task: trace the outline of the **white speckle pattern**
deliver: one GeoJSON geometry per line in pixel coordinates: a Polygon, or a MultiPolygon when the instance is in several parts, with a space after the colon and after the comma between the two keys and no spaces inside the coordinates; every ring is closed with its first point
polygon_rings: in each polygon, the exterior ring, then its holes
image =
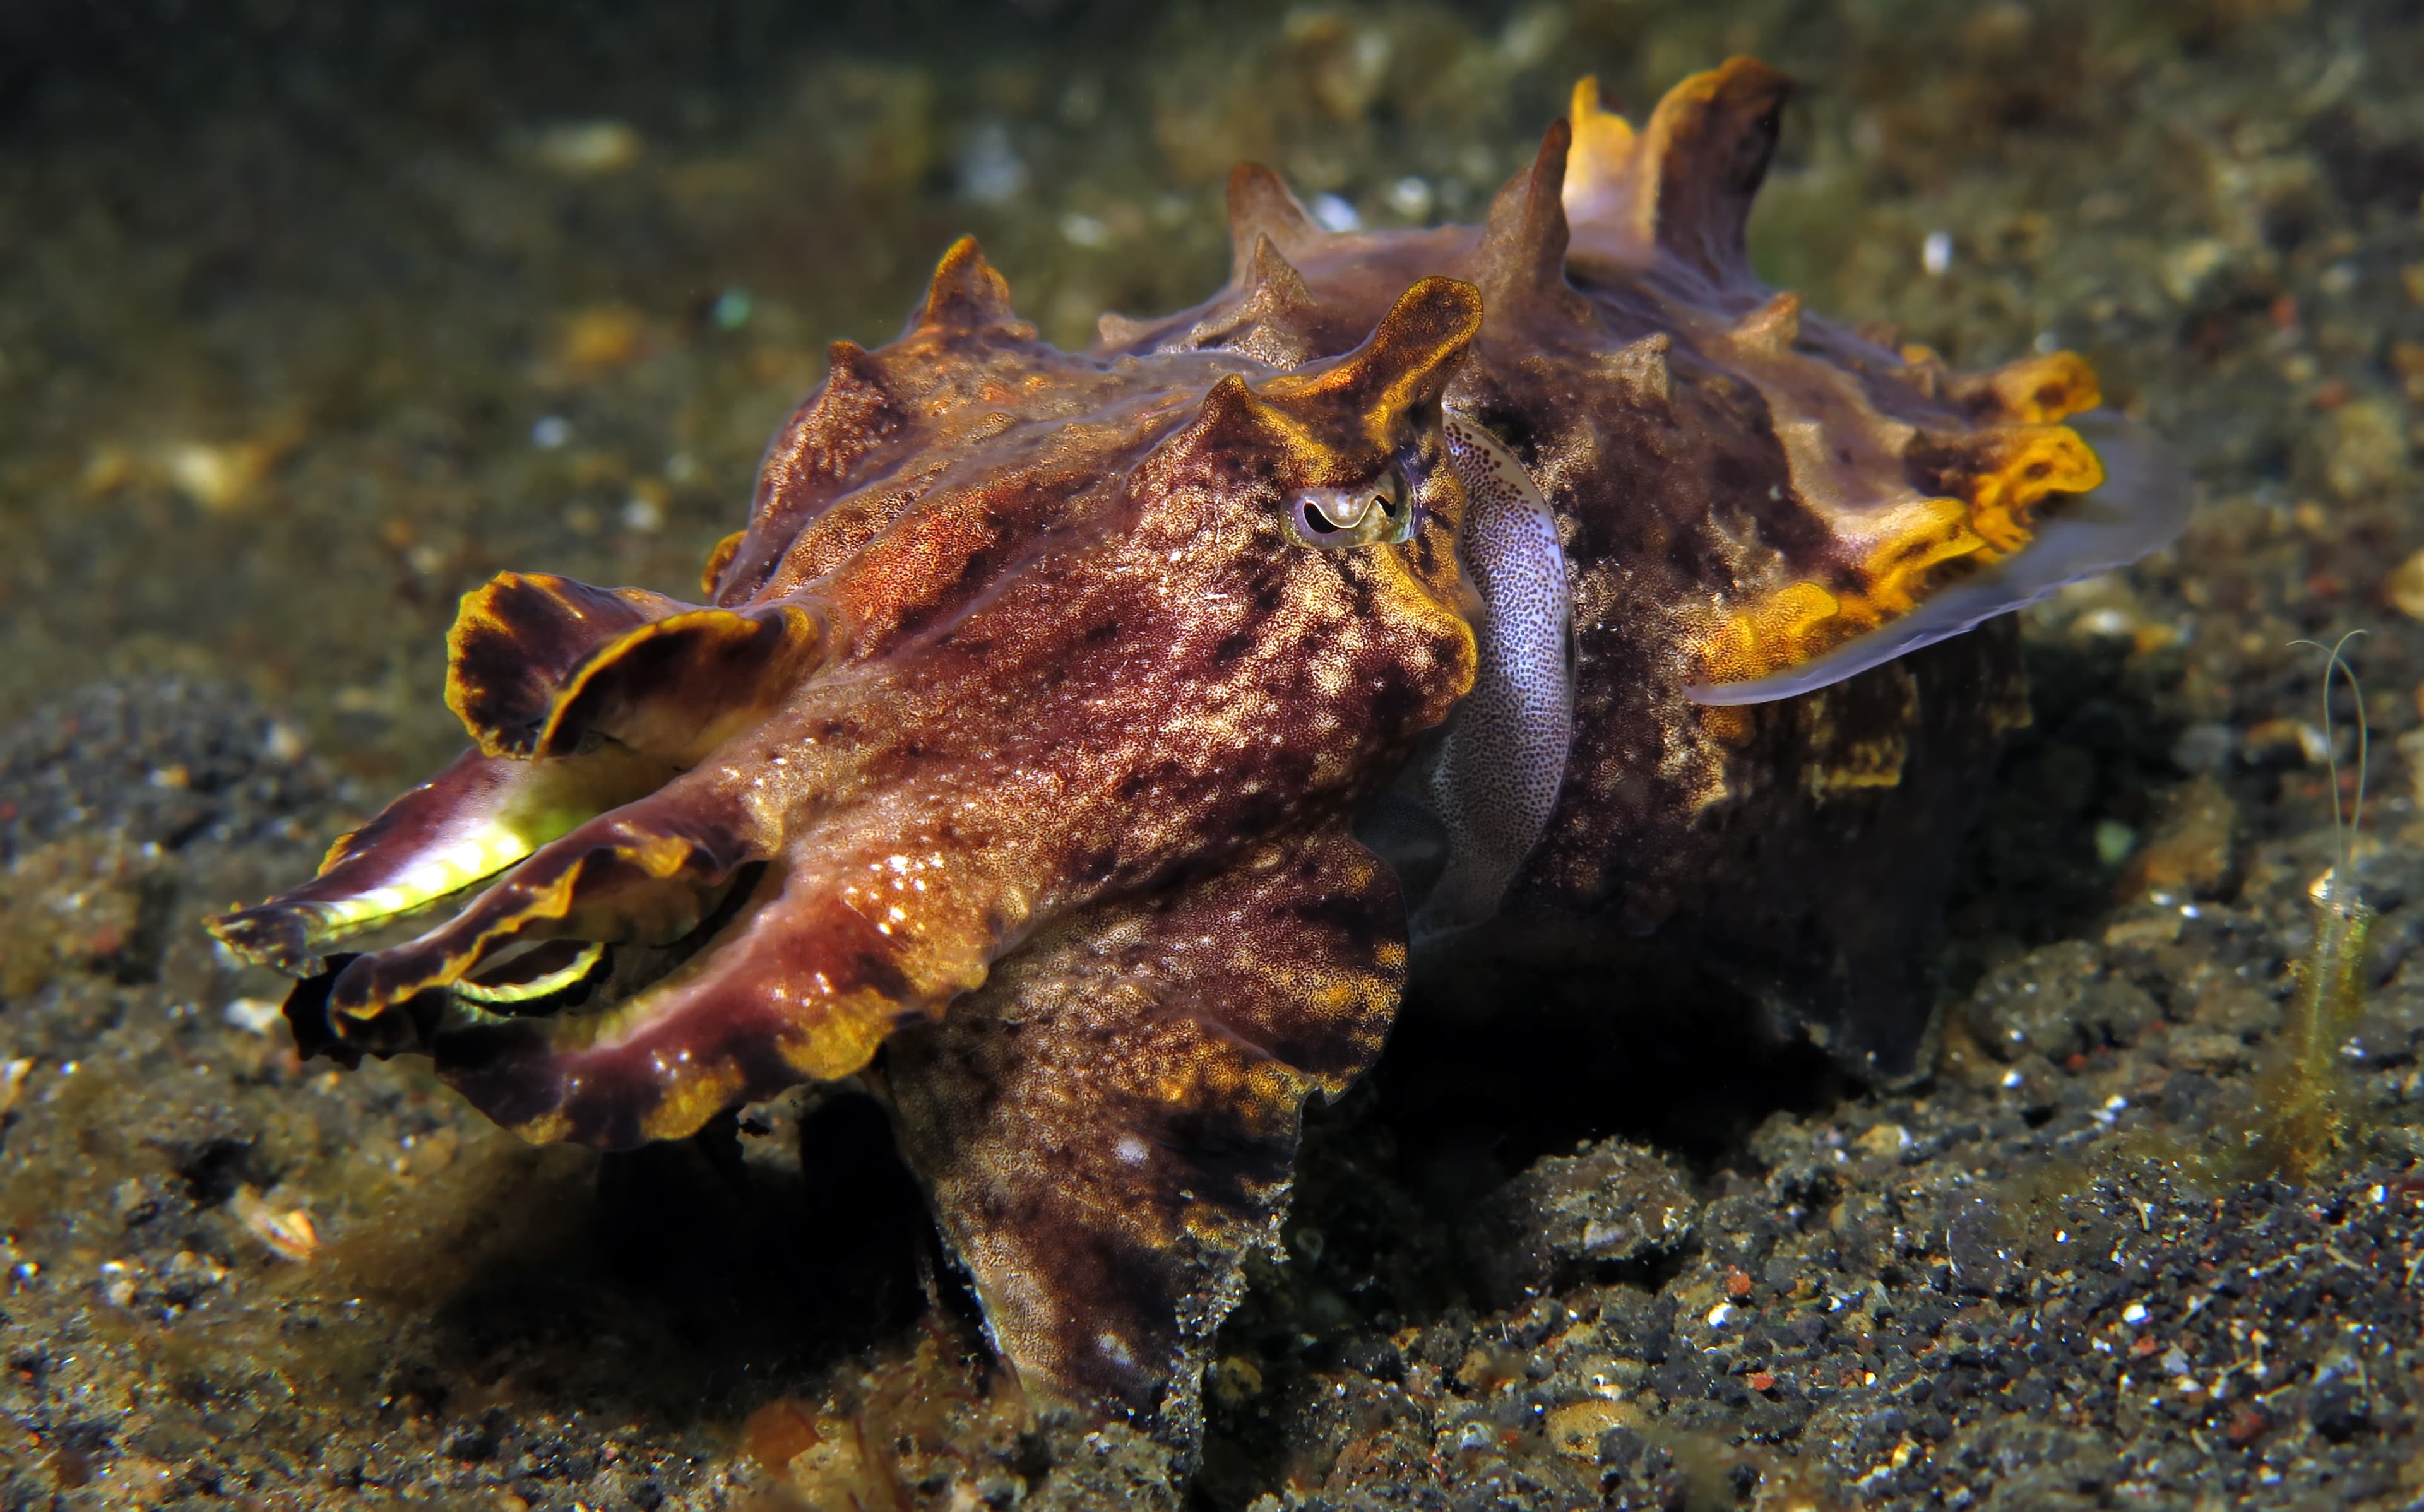
{"type": "Polygon", "coordinates": [[[1486,920],[1547,825],[1562,782],[1571,739],[1573,686],[1571,597],[1554,515],[1523,466],[1476,422],[1451,412],[1445,424],[1450,453],[1469,497],[1458,554],[1485,602],[1475,684],[1450,724],[1424,785],[1426,798],[1448,835],[1447,867],[1411,921],[1416,940],[1486,920]]]}

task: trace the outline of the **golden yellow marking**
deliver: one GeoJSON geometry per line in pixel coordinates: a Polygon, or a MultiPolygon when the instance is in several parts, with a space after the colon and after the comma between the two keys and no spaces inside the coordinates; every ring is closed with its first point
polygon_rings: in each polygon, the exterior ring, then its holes
{"type": "Polygon", "coordinates": [[[454,984],[455,995],[482,1003],[507,1003],[523,1002],[542,997],[578,983],[594,968],[603,955],[603,946],[595,942],[585,945],[569,965],[521,982],[487,986],[467,979],[454,984]]]}
{"type": "Polygon", "coordinates": [[[726,1061],[707,1065],[690,1064],[666,1086],[662,1099],[642,1119],[641,1133],[649,1139],[679,1138],[693,1134],[735,1100],[744,1081],[738,1070],[726,1061]]]}
{"type": "Polygon", "coordinates": [[[1894,719],[1883,724],[1864,720],[1861,726],[1875,731],[1867,739],[1846,740],[1837,719],[1838,696],[1829,689],[1799,702],[1794,715],[1800,723],[1807,757],[1800,775],[1805,792],[1821,803],[1863,789],[1899,786],[1908,756],[1908,731],[1916,725],[1920,706],[1918,682],[1906,667],[1896,663],[1883,673],[1896,692],[1900,706],[1894,719]]]}
{"type": "Polygon", "coordinates": [[[1994,550],[1989,560],[2019,550],[2033,535],[2033,511],[2051,493],[2084,493],[2104,482],[2104,470],[2093,450],[2070,428],[2057,424],[2007,429],[2015,443],[2006,458],[1993,470],[1980,474],[1970,483],[1971,525],[1994,550]]]}
{"type": "Polygon", "coordinates": [[[716,591],[721,576],[735,557],[745,535],[746,531],[736,531],[720,539],[709,553],[702,569],[701,593],[711,597],[716,591]]]}
{"type": "Polygon", "coordinates": [[[1841,617],[1842,600],[1817,582],[1805,581],[1793,583],[1731,617],[1705,646],[1702,659],[1708,680],[1721,682],[1748,680],[1812,657],[1827,646],[1811,645],[1823,625],[1841,617]]]}
{"type": "Polygon", "coordinates": [[[1746,680],[1810,661],[1858,635],[1907,613],[1927,592],[1929,575],[1944,563],[1984,552],[1987,543],[1969,526],[1967,506],[1954,499],[1922,499],[1894,512],[1903,517],[1897,528],[1873,548],[1858,570],[1862,585],[1856,591],[1840,595],[1810,580],[1793,582],[1733,615],[1704,645],[1701,661],[1707,679],[1715,683],[1746,680]]]}
{"type": "Polygon", "coordinates": [[[1968,507],[1959,499],[1924,499],[1895,512],[1902,520],[1872,551],[1859,569],[1866,587],[1866,604],[1856,598],[1846,606],[1848,615],[1866,629],[1909,612],[1923,592],[1925,575],[1939,564],[1981,550],[1987,543],[1970,526],[1968,507]]]}
{"type": "Polygon", "coordinates": [[[1620,256],[1646,256],[1652,240],[1655,186],[1643,186],[1640,138],[1627,119],[1604,108],[1597,79],[1587,75],[1573,86],[1569,119],[1573,133],[1560,198],[1570,222],[1587,249],[1620,256]]]}
{"type": "Polygon", "coordinates": [[[1480,328],[1483,316],[1480,294],[1472,285],[1435,276],[1419,281],[1402,294],[1364,345],[1332,367],[1310,375],[1288,373],[1271,378],[1258,393],[1235,376],[1222,379],[1212,390],[1235,412],[1251,414],[1262,422],[1269,437],[1303,471],[1296,481],[1307,486],[1357,481],[1392,449],[1394,427],[1438,384],[1441,368],[1459,358],[1480,328]],[[1335,406],[1351,405],[1367,455],[1351,456],[1324,442],[1308,423],[1334,424],[1335,406]]]}
{"type": "Polygon", "coordinates": [[[2092,408],[2102,403],[2097,377],[2088,363],[2077,354],[2066,350],[2020,358],[1981,376],[2005,418],[2023,424],[2049,424],[2092,408]]]}
{"type": "Polygon", "coordinates": [[[2050,495],[2085,493],[2104,483],[2100,459],[2074,430],[2058,424],[2001,426],[1973,435],[1984,467],[1954,484],[1968,497],[1921,499],[1894,509],[1890,526],[1856,569],[1859,586],[1840,595],[1812,581],[1795,581],[1732,615],[1703,644],[1703,674],[1712,681],[1743,681],[1806,661],[1908,613],[1939,586],[1939,568],[1958,561],[1985,566],[2024,549],[2034,536],[2033,512],[2050,495]]]}
{"type": "Polygon", "coordinates": [[[413,911],[428,903],[464,890],[515,864],[541,846],[567,832],[588,816],[580,812],[560,810],[536,813],[521,823],[492,822],[420,858],[392,882],[345,899],[316,900],[305,906],[313,922],[309,937],[313,944],[323,943],[413,911]]]}
{"type": "Polygon", "coordinates": [[[1702,730],[1711,739],[1724,745],[1738,748],[1747,742],[1753,731],[1751,706],[1698,706],[1698,714],[1702,730]]]}

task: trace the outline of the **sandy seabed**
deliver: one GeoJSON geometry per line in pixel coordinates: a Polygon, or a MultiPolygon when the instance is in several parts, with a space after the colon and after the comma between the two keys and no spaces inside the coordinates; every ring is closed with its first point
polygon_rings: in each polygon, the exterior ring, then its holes
{"type": "Polygon", "coordinates": [[[24,6],[0,25],[0,1507],[2405,1507],[2424,1494],[2417,1394],[2424,988],[2424,556],[2423,19],[2392,4],[1640,4],[839,10],[810,19],[745,4],[570,22],[541,8],[375,8],[24,6]],[[1970,368],[2059,341],[2177,446],[2207,502],[2177,548],[2027,614],[2035,723],[2015,740],[1949,906],[1942,1033],[1923,1082],[1893,1091],[1842,1086],[1819,1062],[1522,1004],[1411,1018],[1373,1080],[1312,1124],[1284,1265],[1263,1266],[1211,1369],[1203,1465],[1184,1489],[1153,1442],[1029,1410],[992,1370],[871,1106],[853,1096],[787,1098],[709,1139],[614,1157],[520,1146],[413,1067],[299,1063],[272,1011],[279,985],[213,952],[199,917],[305,875],[327,843],[460,741],[437,692],[456,596],[508,565],[680,591],[742,511],[764,437],[819,376],[826,341],[885,338],[950,234],[974,229],[1047,336],[1080,342],[1103,309],[1147,314],[1200,298],[1225,271],[1220,175],[1253,156],[1375,226],[1473,216],[1587,68],[1630,109],[1730,52],[1756,52],[1804,81],[1752,236],[1761,269],[1832,316],[1884,320],[1970,368]],[[2335,848],[2316,655],[2288,643],[2356,628],[2375,746],[2358,881],[2378,910],[2364,1014],[2339,1054],[2352,1133],[2310,1181],[2242,1181],[2208,1157],[2248,1129],[2335,848]]]}

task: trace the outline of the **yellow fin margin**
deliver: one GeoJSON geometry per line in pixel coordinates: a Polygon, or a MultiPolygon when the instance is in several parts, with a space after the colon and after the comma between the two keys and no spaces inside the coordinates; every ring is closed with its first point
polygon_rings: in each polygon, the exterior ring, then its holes
{"type": "Polygon", "coordinates": [[[1941,470],[1941,483],[1960,495],[1925,499],[1897,509],[1905,517],[1870,549],[1856,569],[1858,587],[1841,593],[1808,580],[1791,582],[1728,618],[1703,644],[1701,675],[1712,683],[1749,680],[1810,661],[1859,635],[1906,614],[1940,586],[1938,568],[1958,561],[1984,567],[2025,549],[2035,535],[2034,511],[2050,496],[2085,494],[2106,481],[2103,464],[2076,430],[2058,424],[2026,424],[1964,434],[1953,443],[1956,454],[1941,470]]]}
{"type": "Polygon", "coordinates": [[[1974,475],[1969,489],[1972,526],[1992,549],[1984,560],[1998,560],[2023,548],[2034,534],[2033,511],[2049,495],[2083,493],[2104,483],[2103,464],[2076,431],[2061,424],[2014,427],[2002,434],[2009,438],[1999,466],[1974,475]]]}

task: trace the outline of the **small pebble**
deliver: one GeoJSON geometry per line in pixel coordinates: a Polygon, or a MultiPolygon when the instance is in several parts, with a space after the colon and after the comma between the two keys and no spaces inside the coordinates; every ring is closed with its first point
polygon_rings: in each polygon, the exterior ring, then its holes
{"type": "Polygon", "coordinates": [[[1433,207],[1435,196],[1427,181],[1418,176],[1409,175],[1393,182],[1387,192],[1387,200],[1392,210],[1407,221],[1422,221],[1428,216],[1433,207]]]}
{"type": "Polygon", "coordinates": [[[1309,208],[1315,219],[1325,230],[1334,233],[1358,231],[1362,226],[1360,215],[1349,201],[1335,193],[1324,193],[1315,197],[1309,208]]]}
{"type": "Polygon", "coordinates": [[[311,1259],[321,1244],[315,1225],[307,1212],[299,1207],[282,1210],[273,1209],[255,1189],[244,1186],[229,1200],[229,1209],[241,1223],[281,1259],[298,1263],[311,1259]]]}
{"type": "Polygon", "coordinates": [[[627,168],[638,160],[643,144],[639,132],[628,123],[611,119],[556,124],[542,130],[533,141],[532,158],[546,169],[566,177],[579,178],[600,176],[627,168]]]}
{"type": "Polygon", "coordinates": [[[980,204],[998,206],[1010,203],[1025,190],[1030,178],[1029,167],[1013,148],[1007,126],[997,120],[981,121],[965,139],[956,166],[960,193],[980,204]]]}
{"type": "Polygon", "coordinates": [[[2392,607],[2412,619],[2424,621],[2424,550],[2418,550],[2409,556],[2388,575],[2384,583],[2384,596],[2392,607]]]}
{"type": "Polygon", "coordinates": [[[283,1019],[282,1005],[269,1000],[250,997],[238,997],[228,1003],[222,1011],[222,1018],[228,1024],[255,1035],[268,1035],[283,1019]]]}
{"type": "Polygon", "coordinates": [[[1109,246],[1113,238],[1108,225],[1100,218],[1072,210],[1062,216],[1060,225],[1062,237],[1073,246],[1087,249],[1097,249],[1109,246]]]}
{"type": "Polygon", "coordinates": [[[2107,867],[2116,867],[2126,861],[2137,845],[2138,834],[2133,827],[2116,820],[2106,820],[2098,822],[2094,828],[2094,845],[2100,864],[2107,867]]]}

